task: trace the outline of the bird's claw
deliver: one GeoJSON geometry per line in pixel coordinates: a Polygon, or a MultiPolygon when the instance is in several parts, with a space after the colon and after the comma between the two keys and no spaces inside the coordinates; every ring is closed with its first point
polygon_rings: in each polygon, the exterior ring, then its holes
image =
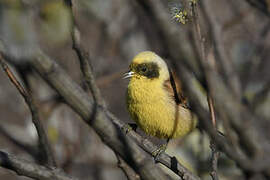
{"type": "Polygon", "coordinates": [[[136,125],[138,124],[132,123],[128,123],[128,124],[132,129],[132,130],[136,132],[138,126],[136,125]]]}
{"type": "Polygon", "coordinates": [[[151,153],[155,160],[156,161],[157,161],[161,154],[164,153],[167,147],[167,144],[162,144],[164,145],[161,145],[155,150],[151,153]]]}
{"type": "Polygon", "coordinates": [[[137,125],[133,123],[128,123],[129,124],[125,124],[123,127],[123,131],[124,129],[126,134],[127,134],[132,130],[134,130],[136,133],[137,125]]]}

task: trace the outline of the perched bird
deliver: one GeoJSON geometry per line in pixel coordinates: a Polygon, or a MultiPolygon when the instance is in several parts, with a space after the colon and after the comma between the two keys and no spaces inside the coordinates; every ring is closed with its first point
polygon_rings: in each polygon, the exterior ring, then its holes
{"type": "Polygon", "coordinates": [[[147,51],[140,53],[135,57],[129,67],[129,72],[126,73],[124,78],[130,78],[126,96],[127,108],[132,118],[145,133],[160,138],[165,138],[169,139],[178,137],[182,137],[190,132],[196,125],[196,121],[188,107],[187,102],[182,93],[180,86],[177,82],[163,59],[153,52],[147,51]]]}

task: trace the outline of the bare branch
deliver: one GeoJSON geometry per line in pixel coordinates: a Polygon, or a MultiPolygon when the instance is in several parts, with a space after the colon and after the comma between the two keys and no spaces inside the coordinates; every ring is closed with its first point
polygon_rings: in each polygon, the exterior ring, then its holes
{"type": "Polygon", "coordinates": [[[1,54],[0,55],[0,62],[3,69],[6,73],[10,80],[15,86],[23,97],[29,108],[31,112],[32,116],[32,121],[36,128],[38,136],[39,142],[39,148],[42,156],[45,156],[42,158],[44,161],[44,163],[50,166],[56,166],[56,162],[55,162],[51,148],[45,131],[43,126],[40,120],[38,115],[38,111],[30,94],[26,91],[25,91],[23,87],[9,68],[7,64],[5,62],[1,54]]]}
{"type": "MultiPolygon", "coordinates": [[[[208,61],[208,59],[206,57],[205,41],[203,37],[202,36],[201,29],[198,18],[198,8],[196,3],[192,3],[191,8],[191,9],[193,16],[193,22],[195,31],[197,36],[199,40],[200,51],[201,57],[201,61],[208,61]]],[[[219,180],[217,172],[218,166],[217,168],[218,163],[219,151],[218,153],[217,148],[215,143],[212,139],[210,142],[210,147],[212,151],[211,164],[212,162],[212,170],[210,173],[211,176],[213,180],[219,180]]],[[[210,92],[207,92],[207,98],[208,106],[213,127],[216,129],[217,128],[216,119],[213,102],[213,100],[210,95],[210,92]]]]}
{"type": "MultiPolygon", "coordinates": [[[[73,29],[72,33],[73,47],[77,54],[80,61],[81,69],[83,73],[86,80],[87,84],[93,95],[95,101],[100,105],[100,104],[104,106],[104,102],[102,98],[99,90],[96,85],[93,74],[92,69],[90,66],[90,61],[89,54],[86,53],[80,45],[80,33],[76,26],[74,14],[73,16],[73,29]]],[[[167,167],[172,169],[175,173],[183,177],[183,175],[187,174],[189,175],[186,175],[191,177],[196,178],[196,176],[194,176],[185,168],[181,166],[177,160],[171,161],[172,157],[168,159],[165,155],[166,158],[157,161],[160,162],[167,166],[167,167]],[[177,165],[174,167],[169,165],[173,162],[177,165]]],[[[152,149],[156,149],[156,147],[152,144],[150,145],[152,145],[151,150],[144,148],[147,152],[151,154],[153,151],[152,149]]],[[[72,1],[68,0],[68,4],[70,7],[72,12],[72,1]]],[[[128,126],[124,125],[122,125],[121,129],[126,129],[123,131],[129,131],[126,127],[128,126]]],[[[115,119],[112,114],[107,114],[113,118],[111,119],[115,119]]],[[[138,136],[136,133],[135,134],[138,136]]],[[[138,138],[137,136],[136,139],[138,138]]],[[[139,141],[142,142],[141,140],[139,141]]]]}
{"type": "MultiPolygon", "coordinates": [[[[268,160],[257,159],[251,160],[241,153],[232,149],[226,138],[217,134],[215,129],[212,124],[209,120],[209,115],[207,111],[203,108],[194,95],[196,93],[190,81],[192,74],[182,65],[183,66],[179,66],[179,71],[180,77],[183,83],[183,88],[186,93],[187,97],[188,96],[191,107],[192,110],[198,115],[199,119],[207,133],[208,133],[210,137],[216,144],[219,150],[223,152],[230,158],[234,160],[242,169],[254,172],[258,172],[261,171],[267,167],[268,167],[268,160]]],[[[218,75],[212,75],[212,77],[216,77],[218,75]]],[[[214,84],[218,84],[216,81],[214,84]]]]}
{"type": "Polygon", "coordinates": [[[63,98],[68,105],[82,117],[87,124],[94,128],[101,138],[105,144],[106,144],[116,152],[130,165],[134,167],[135,165],[135,171],[138,172],[143,179],[148,179],[155,178],[159,177],[159,179],[169,179],[160,168],[156,166],[154,160],[147,154],[132,140],[130,136],[126,136],[120,129],[126,124],[121,122],[117,119],[112,119],[112,117],[108,115],[109,113],[103,107],[97,106],[89,96],[74,82],[71,79],[56,63],[43,53],[44,52],[39,51],[34,59],[30,61],[31,66],[46,80],[63,98]]]}
{"type": "Polygon", "coordinates": [[[38,165],[37,164],[20,159],[14,156],[2,151],[0,151],[0,166],[6,168],[15,172],[19,175],[28,177],[36,179],[49,180],[53,180],[51,179],[58,180],[77,180],[79,179],[75,178],[70,177],[63,172],[57,169],[51,169],[44,166],[38,165]]]}
{"type": "Polygon", "coordinates": [[[221,26],[215,22],[214,18],[211,16],[210,11],[207,6],[203,6],[202,11],[209,25],[210,33],[213,37],[212,36],[215,51],[217,54],[216,56],[218,60],[213,59],[213,62],[220,61],[224,68],[226,78],[230,88],[234,93],[229,92],[229,90],[220,76],[215,65],[216,64],[209,61],[203,61],[206,75],[208,80],[208,84],[212,95],[218,107],[219,112],[225,119],[225,116],[230,117],[230,122],[233,128],[237,132],[240,137],[240,143],[248,147],[242,149],[249,155],[247,156],[252,156],[259,152],[258,143],[255,137],[259,139],[259,135],[257,135],[252,138],[249,136],[252,134],[257,133],[253,126],[248,128],[243,131],[243,124],[253,123],[252,120],[255,116],[245,116],[250,112],[240,113],[244,111],[245,107],[241,103],[241,96],[240,84],[239,79],[235,71],[233,70],[231,62],[227,61],[229,60],[222,45],[221,32],[221,26]],[[222,92],[222,96],[218,95],[222,92]]]}
{"type": "Polygon", "coordinates": [[[87,87],[91,92],[93,96],[95,102],[99,104],[104,106],[105,104],[102,97],[100,92],[95,82],[95,80],[94,76],[90,62],[91,59],[90,58],[89,53],[88,53],[82,48],[81,43],[81,37],[80,32],[77,26],[75,21],[75,17],[73,11],[73,5],[72,0],[66,0],[67,3],[65,3],[69,6],[71,14],[72,14],[72,21],[73,25],[71,34],[73,46],[73,48],[75,51],[78,57],[80,64],[81,71],[85,80],[87,87]]]}

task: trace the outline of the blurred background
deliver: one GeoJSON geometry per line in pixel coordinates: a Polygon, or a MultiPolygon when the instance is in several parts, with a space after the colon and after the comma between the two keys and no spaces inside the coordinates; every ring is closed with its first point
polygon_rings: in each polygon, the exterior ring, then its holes
{"type": "MultiPolygon", "coordinates": [[[[60,0],[0,0],[0,40],[6,45],[8,54],[15,58],[8,63],[24,85],[31,91],[38,106],[40,118],[45,126],[58,165],[67,173],[82,180],[94,179],[98,180],[121,179],[128,179],[119,167],[114,153],[105,145],[101,141],[94,131],[85,124],[76,113],[63,103],[56,93],[41,79],[37,73],[28,68],[25,62],[38,47],[60,64],[77,83],[84,87],[78,59],[72,47],[71,35],[72,21],[70,9],[60,0]]],[[[89,53],[96,80],[110,111],[120,119],[126,122],[132,122],[125,107],[125,93],[128,81],[122,79],[122,74],[128,70],[128,66],[134,56],[141,51],[149,50],[154,51],[173,65],[172,57],[182,57],[181,52],[185,52],[185,61],[189,62],[196,71],[197,67],[194,59],[198,58],[198,53],[192,50],[198,46],[198,39],[194,37],[193,24],[194,20],[189,12],[190,1],[117,0],[82,0],[73,2],[73,12],[77,26],[81,34],[81,42],[84,49],[89,53]],[[188,11],[180,18],[175,18],[176,13],[188,11]],[[174,40],[168,38],[171,32],[177,35],[174,40]],[[168,17],[165,25],[161,17],[168,17]]],[[[269,34],[270,24],[269,17],[270,1],[255,1],[241,0],[237,1],[231,0],[205,0],[198,2],[199,8],[199,17],[202,33],[206,40],[207,48],[211,46],[210,36],[211,30],[200,13],[206,11],[212,21],[221,27],[220,37],[227,56],[240,78],[245,100],[252,100],[257,92],[263,90],[267,84],[266,94],[253,109],[262,116],[269,119],[270,115],[269,106],[270,100],[269,91],[270,69],[269,52],[270,39],[269,34]],[[255,3],[261,3],[259,7],[255,3]]],[[[31,120],[31,115],[27,106],[22,97],[1,69],[0,74],[0,148],[22,158],[34,161],[38,157],[30,150],[35,148],[37,144],[37,134],[31,120]]],[[[175,156],[189,169],[204,179],[212,179],[209,175],[211,152],[209,146],[209,137],[197,130],[183,139],[177,139],[170,142],[167,150],[168,154],[175,156]]],[[[220,179],[246,179],[241,170],[229,159],[225,155],[221,154],[218,167],[220,179]]],[[[19,176],[9,170],[0,168],[0,179],[21,180],[29,178],[19,176]]],[[[139,130],[140,134],[158,144],[164,143],[164,141],[149,137],[139,130]]],[[[207,109],[206,97],[201,93],[201,100],[207,109]]],[[[167,172],[177,179],[175,175],[169,171],[167,172]]]]}

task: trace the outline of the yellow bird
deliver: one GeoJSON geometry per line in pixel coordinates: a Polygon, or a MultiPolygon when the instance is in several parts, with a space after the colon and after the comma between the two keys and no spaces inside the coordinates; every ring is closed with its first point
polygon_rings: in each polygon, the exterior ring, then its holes
{"type": "Polygon", "coordinates": [[[147,51],[138,54],[133,60],[129,67],[129,72],[125,74],[125,78],[130,78],[130,81],[128,85],[126,97],[127,107],[131,117],[144,132],[150,135],[160,138],[165,138],[169,139],[178,137],[182,137],[190,132],[196,125],[196,121],[191,112],[187,106],[186,100],[182,94],[180,86],[177,82],[163,59],[153,52],[147,51]]]}

